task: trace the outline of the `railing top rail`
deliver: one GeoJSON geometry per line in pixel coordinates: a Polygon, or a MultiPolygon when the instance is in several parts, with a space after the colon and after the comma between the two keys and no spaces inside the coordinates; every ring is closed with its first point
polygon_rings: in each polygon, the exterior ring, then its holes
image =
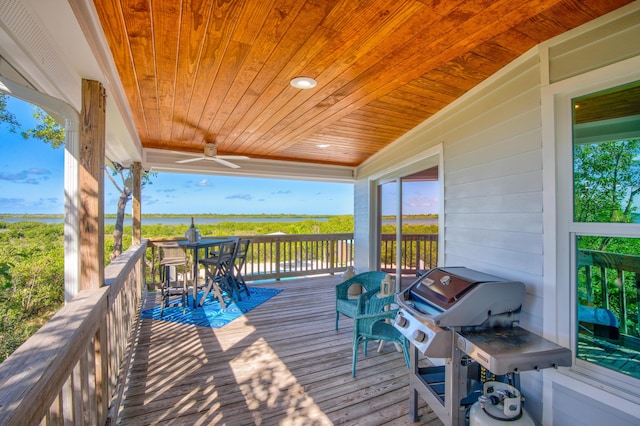
{"type": "Polygon", "coordinates": [[[167,242],[183,241],[188,239],[186,237],[174,236],[170,236],[166,237],[155,237],[149,238],[147,239],[148,243],[148,247],[157,247],[158,245],[159,244],[167,242]]]}
{"type": "Polygon", "coordinates": [[[578,262],[578,266],[599,266],[607,268],[638,273],[640,273],[640,256],[615,253],[593,250],[579,250],[578,262]]]}
{"type": "MultiPolygon", "coordinates": [[[[402,235],[402,239],[423,238],[427,237],[428,238],[437,238],[439,234],[435,233],[430,233],[426,234],[422,233],[412,234],[403,233],[402,235]]],[[[392,234],[390,233],[388,234],[381,234],[381,238],[382,236],[384,240],[389,238],[395,240],[396,238],[396,234],[392,234]]]]}
{"type": "MultiPolygon", "coordinates": [[[[330,234],[290,234],[258,235],[244,235],[239,237],[244,238],[249,238],[252,242],[273,241],[313,241],[334,240],[353,239],[353,233],[332,233],[330,234]]],[[[161,243],[186,240],[184,237],[177,236],[173,237],[155,237],[147,239],[149,247],[156,247],[161,243]]],[[[201,238],[220,238],[220,236],[204,236],[201,238]]]]}
{"type": "Polygon", "coordinates": [[[334,240],[353,239],[353,233],[332,233],[330,234],[288,234],[266,235],[261,235],[247,236],[252,242],[269,241],[311,241],[334,240]]]}

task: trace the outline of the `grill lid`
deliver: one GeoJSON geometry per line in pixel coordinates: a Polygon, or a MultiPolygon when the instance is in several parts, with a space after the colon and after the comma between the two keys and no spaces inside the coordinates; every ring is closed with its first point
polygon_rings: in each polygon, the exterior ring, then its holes
{"type": "Polygon", "coordinates": [[[446,267],[432,269],[418,279],[412,287],[410,291],[413,298],[425,302],[430,302],[445,310],[449,309],[453,305],[470,290],[480,283],[485,282],[506,281],[500,278],[463,267],[446,267]]]}
{"type": "Polygon", "coordinates": [[[396,301],[402,310],[411,313],[415,318],[424,323],[430,323],[440,327],[474,327],[478,326],[493,327],[518,321],[520,309],[525,293],[525,285],[520,282],[510,281],[464,267],[443,267],[429,270],[408,288],[396,295],[396,301]]]}

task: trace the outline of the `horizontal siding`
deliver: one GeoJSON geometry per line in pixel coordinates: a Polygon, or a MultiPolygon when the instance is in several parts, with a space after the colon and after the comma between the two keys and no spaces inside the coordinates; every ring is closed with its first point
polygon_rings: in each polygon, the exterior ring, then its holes
{"type": "Polygon", "coordinates": [[[447,195],[447,200],[453,200],[461,198],[465,198],[489,196],[504,194],[515,194],[521,192],[531,192],[542,191],[542,171],[538,169],[532,171],[521,173],[517,175],[499,176],[493,179],[489,179],[478,181],[467,182],[460,184],[448,186],[447,195]]]}
{"type": "Polygon", "coordinates": [[[508,127],[515,127],[509,133],[505,133],[507,125],[503,129],[493,128],[478,134],[465,145],[452,146],[447,144],[447,154],[448,166],[455,170],[464,165],[479,164],[523,154],[540,149],[541,145],[540,132],[539,111],[535,110],[514,118],[508,127]],[[518,119],[527,120],[522,129],[515,129],[518,119]],[[486,138],[492,138],[491,140],[480,143],[486,138]],[[532,129],[528,127],[535,125],[532,129]]]}
{"type": "Polygon", "coordinates": [[[541,170],[542,165],[541,150],[536,150],[506,158],[499,158],[492,161],[480,164],[468,164],[465,168],[454,169],[449,163],[445,156],[445,184],[447,188],[462,183],[475,182],[473,181],[495,179],[501,177],[512,176],[528,172],[541,170]]]}
{"type": "Polygon", "coordinates": [[[543,254],[543,246],[542,237],[538,234],[532,233],[510,232],[490,230],[474,229],[465,229],[447,228],[447,241],[454,242],[464,242],[470,239],[483,241],[483,246],[504,250],[515,251],[519,251],[533,255],[539,255],[543,254]]]}
{"type": "Polygon", "coordinates": [[[542,382],[541,375],[544,374],[540,371],[530,371],[528,372],[524,372],[520,374],[521,384],[521,391],[525,401],[523,406],[526,411],[531,414],[534,413],[542,413],[542,402],[534,397],[536,395],[542,395],[542,382]]]}
{"type": "Polygon", "coordinates": [[[524,305],[528,307],[525,315],[521,317],[521,324],[530,331],[539,335],[544,335],[543,324],[544,301],[541,294],[534,294],[526,293],[524,305]]]}
{"type": "Polygon", "coordinates": [[[493,86],[493,90],[483,94],[473,101],[469,102],[462,108],[446,120],[443,126],[449,129],[444,136],[450,151],[448,155],[454,157],[467,151],[469,142],[476,148],[482,147],[487,143],[494,143],[540,126],[540,119],[526,113],[539,109],[540,105],[538,60],[528,60],[497,84],[493,86]]]}
{"type": "Polygon", "coordinates": [[[482,197],[473,197],[462,199],[446,200],[446,211],[449,213],[468,213],[472,214],[479,213],[521,213],[542,212],[542,197],[541,192],[525,192],[527,193],[508,194],[500,195],[500,194],[482,197]]]}
{"type": "Polygon", "coordinates": [[[473,214],[455,213],[447,213],[445,217],[445,225],[447,229],[451,228],[489,230],[518,232],[525,233],[541,233],[543,228],[542,219],[541,215],[537,213],[499,214],[483,214],[477,213],[473,214]]]}
{"type": "Polygon", "coordinates": [[[593,426],[609,425],[622,426],[638,426],[638,419],[601,402],[583,395],[573,390],[554,382],[553,387],[553,414],[554,424],[559,425],[570,425],[593,426]]]}
{"type": "Polygon", "coordinates": [[[513,270],[522,271],[529,274],[542,275],[542,264],[536,255],[517,251],[507,250],[490,247],[484,244],[471,243],[467,241],[462,243],[451,241],[447,241],[445,252],[448,260],[448,255],[469,259],[468,263],[473,263],[479,265],[481,270],[485,270],[488,265],[496,265],[498,270],[507,268],[513,270]]]}
{"type": "Polygon", "coordinates": [[[626,59],[636,56],[640,53],[640,11],[636,11],[620,19],[601,26],[593,30],[553,45],[549,49],[550,82],[556,82],[626,59]]]}

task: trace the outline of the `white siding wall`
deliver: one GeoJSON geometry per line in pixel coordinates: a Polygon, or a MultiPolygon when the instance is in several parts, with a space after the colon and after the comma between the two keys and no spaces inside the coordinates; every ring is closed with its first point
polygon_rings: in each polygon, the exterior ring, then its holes
{"type": "MultiPolygon", "coordinates": [[[[543,290],[545,257],[543,209],[556,209],[555,205],[543,206],[543,173],[555,173],[555,164],[543,164],[541,90],[548,76],[557,79],[575,74],[572,63],[581,70],[594,68],[593,57],[603,64],[633,56],[629,51],[640,47],[630,39],[629,22],[639,23],[637,12],[618,23],[608,18],[574,31],[564,38],[579,37],[580,41],[554,47],[553,41],[529,52],[398,141],[359,169],[355,192],[356,267],[361,270],[376,268],[369,263],[375,246],[368,237],[373,234],[370,217],[375,215],[371,201],[371,182],[393,169],[395,164],[405,165],[415,156],[442,142],[444,166],[444,229],[439,230],[444,237],[445,257],[441,265],[461,265],[525,283],[527,290],[521,321],[522,326],[543,336],[543,290]],[[547,46],[551,46],[553,67],[547,68],[547,46]],[[607,56],[600,51],[608,48],[610,42],[615,45],[607,56]],[[621,37],[626,38],[627,50],[620,49],[621,37]],[[591,45],[600,52],[596,55],[584,44],[591,45]],[[624,36],[618,37],[616,31],[622,32],[624,36]]],[[[526,372],[521,375],[523,392],[527,399],[527,409],[538,422],[542,420],[543,400],[543,372],[526,372]]],[[[549,417],[567,408],[555,407],[543,410],[549,417]]],[[[584,395],[580,389],[584,384],[577,383],[574,395],[584,395]]],[[[565,394],[564,403],[571,399],[565,394]]],[[[573,406],[581,406],[578,400],[573,406]]]]}

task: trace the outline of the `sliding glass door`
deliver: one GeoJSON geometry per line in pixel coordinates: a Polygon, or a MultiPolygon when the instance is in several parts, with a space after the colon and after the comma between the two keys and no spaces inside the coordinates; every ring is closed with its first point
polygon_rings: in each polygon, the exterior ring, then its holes
{"type": "Polygon", "coordinates": [[[405,281],[410,281],[419,271],[435,267],[438,261],[438,216],[440,204],[440,186],[438,180],[438,167],[434,166],[420,171],[378,182],[378,258],[380,270],[390,273],[397,277],[405,277],[405,281]]]}

